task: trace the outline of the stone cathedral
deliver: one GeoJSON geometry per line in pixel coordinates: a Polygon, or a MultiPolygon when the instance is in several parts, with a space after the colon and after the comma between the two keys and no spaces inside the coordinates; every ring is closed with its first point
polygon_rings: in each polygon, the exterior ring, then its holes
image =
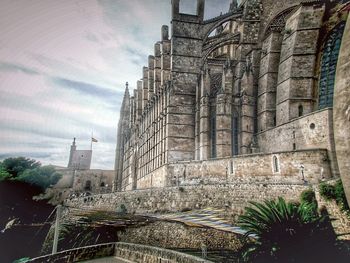
{"type": "Polygon", "coordinates": [[[341,176],[345,187],[350,182],[347,157],[349,153],[349,99],[349,82],[339,81],[349,74],[349,55],[350,43],[349,1],[276,0],[254,0],[232,1],[227,12],[210,19],[204,19],[205,0],[197,0],[196,14],[185,14],[180,12],[181,0],[172,0],[171,33],[168,26],[161,26],[161,40],[154,44],[154,53],[148,57],[148,64],[142,70],[142,77],[131,92],[127,82],[119,119],[115,166],[117,191],[177,186],[225,183],[237,183],[292,184],[306,182],[311,184],[341,176]],[[348,112],[345,117],[343,108],[347,106],[348,112]]]}

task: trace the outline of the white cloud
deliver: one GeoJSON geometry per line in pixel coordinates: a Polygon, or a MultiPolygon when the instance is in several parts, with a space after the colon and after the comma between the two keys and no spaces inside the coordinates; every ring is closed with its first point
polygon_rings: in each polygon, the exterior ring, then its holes
{"type": "MultiPolygon", "coordinates": [[[[128,81],[132,89],[141,75],[142,66],[147,64],[147,55],[153,53],[154,43],[160,39],[160,29],[163,24],[170,25],[171,0],[59,0],[2,0],[0,12],[0,90],[1,94],[0,119],[0,158],[16,155],[22,155],[35,158],[46,164],[66,165],[68,161],[69,149],[73,137],[77,137],[78,147],[82,149],[91,147],[89,142],[92,130],[99,143],[94,144],[92,168],[113,169],[114,163],[116,130],[120,106],[124,90],[124,83],[128,81]]],[[[213,11],[221,0],[214,0],[207,5],[211,13],[218,15],[213,11]]]]}

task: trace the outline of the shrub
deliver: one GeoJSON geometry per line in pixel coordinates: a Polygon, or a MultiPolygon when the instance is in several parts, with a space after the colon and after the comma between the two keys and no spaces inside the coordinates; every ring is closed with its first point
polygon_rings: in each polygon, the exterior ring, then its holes
{"type": "Polygon", "coordinates": [[[307,204],[309,208],[309,216],[308,214],[310,221],[316,215],[317,215],[318,204],[316,198],[314,191],[311,189],[309,189],[302,192],[300,197],[301,203],[302,204],[307,204]]]}
{"type": "Polygon", "coordinates": [[[52,185],[54,185],[58,182],[62,175],[56,172],[56,171],[53,166],[41,166],[43,167],[39,167],[32,169],[28,169],[21,173],[21,175],[16,178],[17,180],[28,183],[28,184],[35,185],[40,187],[44,190],[52,185]]]}
{"type": "Polygon", "coordinates": [[[323,198],[327,200],[331,200],[335,199],[335,187],[332,185],[330,185],[325,183],[321,183],[319,187],[320,190],[320,194],[323,198]]]}
{"type": "Polygon", "coordinates": [[[302,203],[312,203],[316,202],[316,197],[314,191],[311,189],[310,189],[303,191],[301,194],[300,199],[302,203]]]}
{"type": "Polygon", "coordinates": [[[2,164],[0,162],[0,182],[3,181],[5,181],[11,179],[11,176],[9,172],[8,174],[8,171],[4,168],[2,164]]]}
{"type": "Polygon", "coordinates": [[[340,206],[340,208],[344,211],[350,212],[349,204],[348,204],[345,193],[343,186],[342,181],[339,179],[334,186],[335,190],[334,189],[336,203],[340,206]]]}
{"type": "Polygon", "coordinates": [[[320,184],[320,195],[328,201],[331,200],[335,200],[337,204],[340,208],[343,211],[349,214],[350,214],[350,210],[349,205],[347,201],[342,183],[343,182],[339,179],[335,184],[336,185],[332,185],[324,183],[320,184]]]}
{"type": "MultiPolygon", "coordinates": [[[[245,214],[239,217],[238,223],[241,228],[247,231],[246,236],[251,235],[255,236],[255,241],[251,242],[244,246],[243,251],[243,259],[249,262],[314,262],[315,255],[321,259],[327,255],[334,243],[336,237],[329,222],[325,222],[326,218],[320,215],[314,210],[313,203],[304,202],[300,204],[286,202],[282,197],[277,200],[267,200],[262,203],[254,202],[250,202],[251,206],[245,208],[245,214]]],[[[312,197],[312,194],[308,193],[303,196],[312,197]]]]}

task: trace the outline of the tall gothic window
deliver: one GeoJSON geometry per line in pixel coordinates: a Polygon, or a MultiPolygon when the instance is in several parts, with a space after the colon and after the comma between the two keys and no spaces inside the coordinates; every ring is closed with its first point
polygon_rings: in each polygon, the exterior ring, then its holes
{"type": "Polygon", "coordinates": [[[210,103],[210,154],[211,158],[215,158],[217,157],[216,138],[216,104],[217,95],[222,86],[222,73],[214,73],[210,74],[210,103]]]}
{"type": "Polygon", "coordinates": [[[214,102],[210,107],[210,148],[211,158],[216,158],[217,153],[216,152],[216,105],[214,102]]]}
{"type": "Polygon", "coordinates": [[[303,106],[301,105],[299,105],[298,110],[298,115],[299,117],[303,116],[303,106]]]}
{"type": "Polygon", "coordinates": [[[238,155],[238,118],[239,117],[235,116],[232,118],[231,127],[231,151],[233,156],[238,155]]]}
{"type": "Polygon", "coordinates": [[[336,27],[332,30],[326,41],[324,46],[322,59],[321,66],[321,70],[319,86],[319,109],[333,106],[333,98],[335,79],[336,69],[338,57],[340,49],[341,41],[345,25],[345,23],[343,22],[336,27]]]}
{"type": "Polygon", "coordinates": [[[273,156],[273,167],[274,173],[278,173],[280,172],[279,165],[279,161],[277,157],[275,156],[273,156]]]}

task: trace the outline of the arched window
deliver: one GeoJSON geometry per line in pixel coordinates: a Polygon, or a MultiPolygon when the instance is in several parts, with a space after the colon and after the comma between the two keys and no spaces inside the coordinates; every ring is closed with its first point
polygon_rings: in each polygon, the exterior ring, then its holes
{"type": "Polygon", "coordinates": [[[210,107],[210,144],[211,158],[216,158],[216,104],[213,103],[210,107]]]}
{"type": "Polygon", "coordinates": [[[232,159],[230,162],[230,174],[233,174],[234,172],[234,163],[232,159]]]}
{"type": "Polygon", "coordinates": [[[280,172],[279,165],[279,161],[277,157],[278,156],[273,156],[273,169],[274,173],[278,173],[280,172]]]}
{"type": "Polygon", "coordinates": [[[326,41],[324,46],[322,58],[320,78],[319,87],[319,109],[333,106],[333,94],[335,81],[335,77],[338,57],[343,33],[345,25],[345,23],[343,22],[336,27],[332,30],[326,41]]]}
{"type": "Polygon", "coordinates": [[[91,191],[91,181],[89,180],[88,179],[85,183],[85,185],[84,190],[87,191],[91,191]]]}
{"type": "Polygon", "coordinates": [[[301,105],[299,105],[298,110],[298,115],[299,117],[303,116],[303,106],[301,105]]]}
{"type": "Polygon", "coordinates": [[[238,117],[234,116],[232,119],[231,124],[231,146],[232,156],[238,155],[239,154],[238,149],[238,135],[239,131],[238,126],[238,117]]]}

